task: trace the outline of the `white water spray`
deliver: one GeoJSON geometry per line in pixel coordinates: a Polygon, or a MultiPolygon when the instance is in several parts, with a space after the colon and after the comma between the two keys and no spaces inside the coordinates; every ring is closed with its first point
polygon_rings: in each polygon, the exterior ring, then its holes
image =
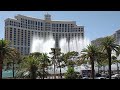
{"type": "Polygon", "coordinates": [[[46,38],[42,38],[34,36],[32,41],[30,53],[37,52],[50,54],[48,53],[51,52],[51,48],[54,48],[55,46],[55,39],[54,41],[53,37],[49,37],[45,39],[46,38]]]}
{"type": "Polygon", "coordinates": [[[62,38],[64,39],[61,39],[59,45],[61,49],[61,52],[66,53],[70,51],[75,51],[79,53],[83,50],[82,49],[87,47],[87,45],[91,44],[89,39],[85,38],[86,39],[82,39],[76,38],[70,39],[68,42],[66,38],[62,38]]]}

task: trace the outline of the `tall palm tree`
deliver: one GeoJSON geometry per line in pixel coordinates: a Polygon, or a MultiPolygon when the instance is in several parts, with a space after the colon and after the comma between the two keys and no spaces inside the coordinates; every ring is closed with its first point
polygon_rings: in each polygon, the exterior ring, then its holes
{"type": "Polygon", "coordinates": [[[61,68],[64,68],[66,65],[66,61],[67,61],[65,57],[66,54],[62,53],[61,54],[61,55],[58,60],[58,65],[59,63],[58,67],[60,68],[60,76],[62,80],[62,75],[63,75],[61,71],[61,68]]]}
{"type": "Polygon", "coordinates": [[[58,57],[57,63],[58,61],[58,66],[60,69],[60,76],[62,79],[61,67],[62,69],[63,63],[62,65],[63,60],[63,56],[59,56],[61,57],[58,57]]]}
{"type": "Polygon", "coordinates": [[[111,55],[112,51],[116,51],[117,53],[119,46],[120,45],[115,44],[115,40],[112,36],[108,36],[104,38],[101,42],[102,48],[103,46],[103,52],[104,50],[107,54],[109,65],[109,79],[111,79],[111,55]]]}
{"type": "Polygon", "coordinates": [[[20,54],[17,50],[13,48],[11,52],[11,56],[10,54],[12,61],[13,67],[12,71],[13,69],[13,79],[15,76],[15,68],[14,64],[18,63],[20,60],[21,59],[20,54]]]}
{"type": "Polygon", "coordinates": [[[94,62],[96,58],[96,56],[98,53],[98,48],[96,46],[92,45],[88,45],[86,49],[84,49],[80,52],[82,52],[81,58],[85,59],[89,59],[91,64],[92,71],[91,75],[93,80],[94,78],[95,73],[94,70],[94,62]]]}
{"type": "Polygon", "coordinates": [[[7,70],[10,69],[10,65],[12,64],[12,65],[13,79],[15,76],[15,65],[18,65],[21,60],[21,57],[19,51],[18,52],[15,48],[11,48],[11,50],[9,54],[9,55],[6,56],[3,63],[6,64],[4,65],[8,67],[4,68],[7,70]]]}
{"type": "Polygon", "coordinates": [[[8,41],[2,39],[1,41],[0,39],[0,79],[2,79],[2,68],[3,62],[5,58],[6,55],[10,54],[11,48],[10,50],[8,41]]]}
{"type": "Polygon", "coordinates": [[[105,75],[105,68],[108,64],[108,60],[106,59],[103,60],[102,59],[100,63],[103,68],[103,70],[102,70],[104,73],[105,75]]]}
{"type": "Polygon", "coordinates": [[[53,51],[49,53],[53,55],[53,58],[52,56],[53,62],[52,60],[54,67],[54,79],[56,79],[56,76],[55,71],[58,58],[59,55],[61,54],[60,49],[61,48],[51,48],[51,51],[53,51]]]}
{"type": "Polygon", "coordinates": [[[40,63],[43,70],[43,80],[45,76],[45,68],[47,68],[47,67],[50,63],[49,57],[48,57],[46,53],[43,53],[41,57],[40,63]]]}
{"type": "Polygon", "coordinates": [[[39,60],[35,58],[36,57],[29,55],[31,56],[26,56],[23,60],[20,65],[20,71],[27,72],[29,72],[29,77],[32,79],[36,79],[37,75],[37,71],[39,66],[39,60]]]}
{"type": "Polygon", "coordinates": [[[69,52],[64,55],[64,59],[65,63],[67,66],[70,65],[74,66],[74,64],[73,64],[75,60],[74,60],[76,55],[77,56],[78,56],[78,52],[72,51],[73,52],[69,52]]]}
{"type": "MultiPolygon", "coordinates": [[[[104,68],[106,66],[107,58],[107,56],[105,52],[100,52],[101,50],[100,46],[99,48],[99,52],[96,58],[96,60],[98,67],[98,74],[99,72],[99,67],[103,66],[104,68]]],[[[104,72],[106,71],[104,70],[103,70],[104,72]]]]}

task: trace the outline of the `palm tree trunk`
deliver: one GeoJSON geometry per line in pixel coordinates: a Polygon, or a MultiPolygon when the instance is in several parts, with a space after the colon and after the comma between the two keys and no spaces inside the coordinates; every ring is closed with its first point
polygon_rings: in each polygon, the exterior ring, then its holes
{"type": "Polygon", "coordinates": [[[43,78],[44,80],[44,75],[45,69],[44,71],[45,64],[45,60],[42,62],[44,62],[43,65],[43,78]]]}
{"type": "Polygon", "coordinates": [[[59,62],[60,70],[60,76],[62,80],[61,68],[60,64],[59,62]]]}
{"type": "Polygon", "coordinates": [[[118,61],[117,64],[117,74],[119,74],[119,70],[118,61]]]}
{"type": "Polygon", "coordinates": [[[31,66],[31,79],[36,79],[36,67],[35,66],[31,66]]]}
{"type": "Polygon", "coordinates": [[[44,78],[44,66],[43,68],[43,80],[44,78]]]}
{"type": "Polygon", "coordinates": [[[14,77],[14,70],[15,72],[14,67],[14,59],[13,62],[13,79],[14,77]]]}
{"type": "Polygon", "coordinates": [[[2,79],[2,63],[0,63],[0,79],[2,79]]]}
{"type": "Polygon", "coordinates": [[[56,79],[55,70],[55,63],[54,66],[54,79],[56,79]]]}
{"type": "Polygon", "coordinates": [[[1,55],[0,62],[0,79],[2,79],[2,71],[3,59],[1,54],[0,57],[1,55]]]}
{"type": "Polygon", "coordinates": [[[111,50],[107,50],[109,63],[109,79],[111,79],[111,50]]]}
{"type": "Polygon", "coordinates": [[[54,79],[56,79],[55,70],[55,56],[54,59],[54,79]]]}
{"type": "Polygon", "coordinates": [[[103,64],[103,71],[105,75],[105,66],[103,64]]]}
{"type": "Polygon", "coordinates": [[[94,78],[94,59],[91,57],[90,59],[91,61],[92,73],[91,74],[93,80],[94,78]]]}
{"type": "Polygon", "coordinates": [[[99,64],[98,66],[98,75],[99,73],[99,64]]]}

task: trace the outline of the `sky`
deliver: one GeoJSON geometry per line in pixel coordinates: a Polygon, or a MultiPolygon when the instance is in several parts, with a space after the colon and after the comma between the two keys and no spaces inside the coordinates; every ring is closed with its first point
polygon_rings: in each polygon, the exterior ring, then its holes
{"type": "Polygon", "coordinates": [[[95,40],[97,38],[103,37],[114,34],[115,32],[116,31],[120,29],[120,11],[0,11],[0,39],[3,38],[4,38],[4,20],[8,18],[13,18],[18,14],[19,14],[23,15],[37,18],[42,19],[44,19],[44,14],[49,13],[51,15],[51,19],[54,20],[59,20],[76,21],[76,24],[80,26],[84,26],[85,37],[89,39],[91,42],[91,40],[95,40]]]}

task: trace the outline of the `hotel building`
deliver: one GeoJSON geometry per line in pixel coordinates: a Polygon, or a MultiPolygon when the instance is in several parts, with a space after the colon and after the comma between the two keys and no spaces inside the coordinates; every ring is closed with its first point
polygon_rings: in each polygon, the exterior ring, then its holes
{"type": "Polygon", "coordinates": [[[5,39],[10,41],[11,43],[10,42],[10,47],[13,47],[17,49],[21,52],[21,55],[26,55],[30,53],[30,48],[32,40],[34,35],[38,35],[41,38],[45,38],[49,36],[50,35],[52,35],[55,40],[55,46],[58,47],[59,47],[59,40],[62,38],[67,38],[65,39],[70,40],[72,38],[76,37],[80,38],[84,38],[84,26],[80,26],[76,25],[76,21],[55,21],[51,20],[51,15],[47,14],[44,15],[44,19],[40,19],[31,17],[18,14],[14,19],[11,18],[7,18],[5,21],[5,39]]]}

